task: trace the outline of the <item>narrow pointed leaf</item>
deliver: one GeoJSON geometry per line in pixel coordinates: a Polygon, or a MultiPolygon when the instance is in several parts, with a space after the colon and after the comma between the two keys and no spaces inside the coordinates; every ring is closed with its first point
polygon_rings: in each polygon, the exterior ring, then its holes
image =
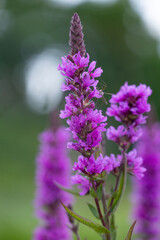
{"type": "Polygon", "coordinates": [[[62,205],[68,213],[69,214],[78,221],[87,226],[91,228],[97,232],[99,233],[103,233],[108,234],[109,232],[109,230],[105,228],[105,227],[98,224],[90,220],[83,217],[82,217],[71,210],[67,207],[61,202],[62,205]]]}
{"type": "Polygon", "coordinates": [[[80,196],[78,192],[71,189],[69,189],[56,182],[53,183],[59,188],[63,190],[64,190],[64,191],[77,196],[80,196]]]}
{"type": "Polygon", "coordinates": [[[89,203],[87,204],[92,214],[98,219],[99,219],[99,215],[97,210],[94,206],[89,203]]]}
{"type": "Polygon", "coordinates": [[[136,223],[136,221],[134,221],[129,230],[126,238],[124,239],[127,240],[131,240],[132,235],[134,227],[136,223]]]}

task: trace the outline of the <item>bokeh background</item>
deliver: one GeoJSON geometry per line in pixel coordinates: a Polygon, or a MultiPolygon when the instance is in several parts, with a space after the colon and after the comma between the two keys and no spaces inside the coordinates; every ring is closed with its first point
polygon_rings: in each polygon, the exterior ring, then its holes
{"type": "MultiPolygon", "coordinates": [[[[97,66],[102,66],[104,71],[99,86],[105,93],[106,100],[110,99],[110,93],[115,93],[126,80],[130,84],[144,83],[151,86],[153,93],[150,100],[157,110],[157,118],[160,113],[159,91],[160,87],[160,0],[53,0],[0,0],[0,130],[0,229],[0,239],[7,240],[26,240],[31,239],[33,230],[38,223],[34,215],[33,203],[35,186],[34,182],[35,164],[35,158],[38,148],[37,135],[49,125],[49,113],[55,108],[62,109],[64,105],[64,97],[61,93],[60,86],[63,80],[56,69],[61,57],[69,52],[68,41],[69,28],[71,17],[75,11],[79,14],[83,25],[86,47],[92,59],[97,61],[97,66]]],[[[130,224],[130,201],[129,197],[131,188],[129,183],[127,191],[117,213],[118,240],[124,239],[130,224]]],[[[83,216],[91,217],[83,201],[91,201],[87,198],[83,200],[77,198],[75,210],[83,216]]],[[[86,235],[88,240],[93,239],[100,239],[93,231],[81,226],[82,240],[86,235]]],[[[99,99],[97,106],[105,111],[106,107],[105,103],[99,99]]],[[[112,144],[108,143],[106,149],[108,153],[114,150],[112,144]]]]}

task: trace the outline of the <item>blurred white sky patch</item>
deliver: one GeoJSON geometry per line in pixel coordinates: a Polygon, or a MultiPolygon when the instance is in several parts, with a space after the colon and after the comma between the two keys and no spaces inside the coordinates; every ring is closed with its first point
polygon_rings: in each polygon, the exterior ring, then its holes
{"type": "Polygon", "coordinates": [[[25,87],[26,95],[26,100],[31,109],[37,111],[35,112],[44,113],[48,113],[55,109],[58,105],[62,97],[61,85],[63,80],[63,77],[62,77],[57,69],[58,65],[61,61],[60,57],[63,56],[63,53],[59,51],[53,49],[49,49],[32,58],[27,64],[25,70],[25,83],[26,89],[25,87]]]}
{"type": "Polygon", "coordinates": [[[160,42],[160,0],[130,0],[131,4],[137,13],[140,14],[141,17],[148,30],[150,34],[154,37],[160,42]]]}
{"type": "Polygon", "coordinates": [[[76,6],[83,3],[88,2],[100,4],[105,4],[114,3],[118,1],[119,0],[48,0],[59,5],[64,5],[62,6],[69,7],[76,6]]]}

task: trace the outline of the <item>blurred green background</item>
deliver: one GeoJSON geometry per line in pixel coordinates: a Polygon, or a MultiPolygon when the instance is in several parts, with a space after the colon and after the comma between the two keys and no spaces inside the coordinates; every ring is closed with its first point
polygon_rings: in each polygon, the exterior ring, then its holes
{"type": "MultiPolygon", "coordinates": [[[[97,60],[97,66],[102,66],[104,72],[100,81],[99,88],[102,88],[105,93],[106,101],[111,97],[108,93],[115,93],[126,80],[131,84],[147,83],[154,90],[150,100],[156,107],[159,115],[160,107],[159,95],[160,83],[160,61],[157,40],[150,35],[144,26],[140,17],[132,8],[130,3],[126,0],[118,0],[112,3],[100,4],[98,0],[93,2],[84,1],[80,4],[73,4],[73,0],[71,6],[66,0],[66,4],[58,4],[57,1],[37,0],[0,0],[0,129],[1,127],[0,143],[1,147],[0,156],[1,165],[0,170],[0,239],[5,240],[26,240],[31,239],[33,230],[38,223],[34,215],[33,203],[35,186],[34,181],[35,164],[34,160],[37,153],[38,146],[37,135],[48,126],[48,115],[54,106],[50,103],[54,94],[50,92],[51,99],[46,98],[46,91],[42,91],[45,82],[47,82],[47,76],[41,84],[40,71],[32,76],[37,76],[36,81],[32,86],[31,93],[27,91],[27,81],[33,81],[27,79],[27,72],[34,63],[33,59],[37,59],[44,52],[52,52],[54,48],[53,54],[57,62],[60,62],[60,50],[64,54],[69,53],[68,40],[68,36],[71,17],[76,10],[81,19],[85,36],[85,41],[87,50],[90,54],[92,60],[97,60]],[[59,50],[58,54],[55,50],[59,50]]],[[[129,197],[130,189],[130,183],[117,213],[117,217],[116,222],[118,226],[118,240],[124,239],[127,231],[131,222],[129,217],[130,205],[129,197]]],[[[79,198],[76,202],[75,210],[82,215],[86,217],[91,217],[89,212],[84,204],[84,200],[79,198]]],[[[81,230],[82,240],[86,235],[88,240],[100,238],[93,231],[81,226],[81,230]]],[[[98,101],[97,105],[105,111],[107,105],[102,101],[98,101]]],[[[107,143],[107,152],[115,151],[109,142],[107,143]]],[[[63,98],[57,108],[60,109],[64,106],[63,98]]],[[[56,72],[51,78],[56,82],[56,72]]]]}

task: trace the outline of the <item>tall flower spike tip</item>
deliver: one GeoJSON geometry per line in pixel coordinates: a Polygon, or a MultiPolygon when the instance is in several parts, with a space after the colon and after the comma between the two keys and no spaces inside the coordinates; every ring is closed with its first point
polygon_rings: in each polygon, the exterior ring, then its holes
{"type": "Polygon", "coordinates": [[[72,56],[79,52],[80,52],[81,56],[85,56],[86,50],[83,38],[84,36],[82,29],[82,25],[79,17],[77,13],[74,13],[73,17],[72,17],[70,30],[69,35],[69,43],[71,50],[71,54],[72,56]]]}

